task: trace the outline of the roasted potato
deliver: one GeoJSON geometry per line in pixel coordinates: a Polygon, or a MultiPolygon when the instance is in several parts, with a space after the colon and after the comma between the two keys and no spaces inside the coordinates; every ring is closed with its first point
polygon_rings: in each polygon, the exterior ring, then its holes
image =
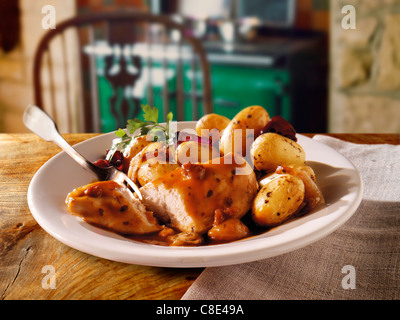
{"type": "Polygon", "coordinates": [[[284,167],[280,166],[276,171],[278,175],[279,173],[290,174],[299,178],[303,181],[305,188],[305,194],[304,198],[305,206],[302,210],[302,214],[308,213],[310,211],[320,204],[325,203],[323,195],[318,186],[316,182],[315,174],[311,167],[305,166],[298,166],[300,167],[292,166],[284,167]]]}
{"type": "Polygon", "coordinates": [[[219,158],[220,154],[218,150],[210,145],[206,144],[199,143],[195,141],[188,141],[180,144],[176,150],[176,158],[179,164],[192,163],[199,163],[197,162],[203,163],[207,162],[215,158],[219,158]]]}
{"type": "Polygon", "coordinates": [[[214,241],[219,242],[225,242],[238,240],[248,236],[250,232],[247,226],[237,217],[238,213],[237,208],[232,206],[224,209],[219,209],[215,210],[214,217],[213,228],[209,229],[207,233],[209,238],[214,241]]]}
{"type": "Polygon", "coordinates": [[[250,233],[248,228],[240,219],[234,218],[229,218],[221,223],[212,227],[207,233],[209,238],[215,241],[226,242],[238,240],[247,237],[250,233]]]}
{"type": "MultiPolygon", "coordinates": [[[[292,174],[300,178],[302,178],[301,177],[293,173],[298,170],[299,170],[304,173],[308,175],[308,176],[315,184],[317,183],[316,178],[316,176],[314,171],[310,166],[304,165],[300,166],[296,166],[290,165],[292,166],[278,166],[275,172],[271,173],[268,173],[262,176],[258,179],[258,181],[260,188],[267,184],[268,182],[276,177],[281,174],[286,174],[284,173],[292,174]]],[[[305,183],[304,178],[303,181],[305,183]]]]}
{"type": "Polygon", "coordinates": [[[161,142],[153,142],[147,146],[141,151],[133,157],[129,165],[128,176],[133,182],[138,183],[142,186],[150,181],[154,180],[166,173],[171,171],[179,167],[176,161],[175,154],[175,149],[171,150],[172,146],[167,146],[161,142]]]}
{"type": "Polygon", "coordinates": [[[132,160],[132,158],[153,142],[149,140],[147,140],[147,136],[140,136],[131,140],[130,144],[125,148],[123,152],[124,158],[123,162],[124,166],[124,169],[128,170],[130,161],[132,160]]]}
{"type": "Polygon", "coordinates": [[[302,147],[297,143],[287,138],[275,133],[266,133],[257,137],[251,147],[250,151],[254,164],[255,169],[262,170],[270,172],[274,172],[278,166],[300,165],[298,166],[304,165],[306,156],[302,147]]]}
{"type": "Polygon", "coordinates": [[[269,120],[269,114],[262,106],[251,106],[244,109],[237,114],[235,116],[222,133],[220,141],[220,150],[223,155],[233,152],[234,153],[238,153],[245,157],[249,148],[255,137],[257,137],[269,120]],[[252,130],[252,132],[247,131],[246,129],[252,130]]]}
{"type": "Polygon", "coordinates": [[[278,175],[262,187],[256,196],[253,203],[252,210],[252,218],[258,225],[267,227],[278,226],[293,216],[301,206],[304,200],[305,188],[302,180],[294,176],[287,174],[278,175]]]}
{"type": "Polygon", "coordinates": [[[271,181],[280,175],[282,175],[275,172],[271,173],[269,173],[262,177],[258,180],[259,187],[261,188],[263,187],[271,181]]]}
{"type": "MultiPolygon", "coordinates": [[[[291,165],[284,168],[294,168],[302,171],[308,175],[312,180],[313,181],[316,183],[317,179],[316,180],[316,175],[314,171],[311,167],[307,165],[304,165],[298,166],[291,165]]],[[[280,170],[281,170],[281,168],[277,168],[280,170]]]]}
{"type": "Polygon", "coordinates": [[[202,117],[197,121],[196,126],[196,132],[198,136],[204,136],[205,132],[207,137],[213,129],[219,130],[217,131],[221,132],[227,127],[230,122],[230,119],[224,116],[213,113],[209,114],[207,114],[202,117]],[[203,131],[203,135],[201,130],[206,130],[208,131],[203,131]]]}

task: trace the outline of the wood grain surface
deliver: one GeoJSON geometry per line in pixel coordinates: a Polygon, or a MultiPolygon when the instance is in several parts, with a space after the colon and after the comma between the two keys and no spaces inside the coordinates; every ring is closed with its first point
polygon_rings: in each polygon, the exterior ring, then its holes
{"type": "MultiPolygon", "coordinates": [[[[201,268],[193,269],[188,268],[182,269],[150,267],[115,262],[85,254],[69,247],[56,240],[44,231],[36,222],[30,213],[27,202],[27,192],[30,181],[38,169],[49,159],[61,150],[52,143],[44,141],[32,134],[0,134],[0,299],[10,300],[41,299],[67,300],[100,299],[180,299],[202,270],[201,268]],[[45,266],[51,266],[55,272],[55,289],[48,288],[45,266]]],[[[376,135],[347,135],[340,134],[331,136],[356,143],[382,143],[399,144],[400,139],[398,134],[376,135]]],[[[95,134],[69,134],[64,136],[71,145],[95,136],[95,134]]]]}

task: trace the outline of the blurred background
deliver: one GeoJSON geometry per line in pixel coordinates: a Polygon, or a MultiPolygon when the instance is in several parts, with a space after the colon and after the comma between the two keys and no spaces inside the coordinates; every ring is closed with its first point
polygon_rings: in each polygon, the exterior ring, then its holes
{"type": "MultiPolygon", "coordinates": [[[[399,133],[400,127],[400,0],[334,0],[202,0],[50,0],[0,0],[0,132],[13,133],[28,131],[22,124],[22,113],[27,105],[34,102],[34,58],[40,39],[48,30],[44,29],[42,23],[48,12],[41,10],[48,5],[54,6],[57,25],[66,19],[91,13],[139,11],[168,16],[185,27],[186,34],[199,39],[206,53],[210,69],[212,111],[231,118],[242,108],[252,105],[260,105],[266,108],[271,116],[280,114],[291,122],[298,132],[367,133],[399,133]],[[356,29],[343,29],[342,21],[346,14],[342,13],[342,7],[351,4],[356,8],[356,29]]],[[[127,106],[143,103],[138,92],[139,77],[128,80],[136,83],[119,100],[115,97],[118,83],[102,75],[120,73],[120,66],[111,64],[123,55],[123,37],[119,30],[119,42],[97,40],[84,48],[79,47],[74,41],[69,41],[64,49],[72,57],[68,63],[68,69],[79,73],[79,55],[84,49],[86,55],[96,55],[95,63],[99,103],[103,109],[121,107],[126,96],[135,97],[127,106]],[[104,52],[108,52],[109,56],[106,62],[104,52]]],[[[117,129],[121,124],[104,111],[99,114],[101,125],[95,131],[105,132],[117,129]]],[[[190,114],[190,106],[185,106],[184,120],[195,120],[204,113],[200,106],[199,112],[190,114]]],[[[61,132],[83,131],[78,126],[64,127],[61,109],[58,121],[61,132]]],[[[127,72],[141,66],[137,61],[133,66],[126,63],[127,72]]],[[[134,58],[140,53],[132,47],[128,57],[134,58]]],[[[137,108],[132,107],[129,117],[139,116],[137,108]]],[[[63,91],[64,86],[55,85],[52,89],[63,91]]],[[[156,98],[152,103],[161,110],[156,98]]],[[[57,108],[66,108],[60,100],[57,108]]],[[[54,67],[57,79],[57,62],[54,67]]],[[[78,85],[74,80],[70,86],[78,85]]],[[[129,28],[121,33],[129,33],[129,28]]]]}

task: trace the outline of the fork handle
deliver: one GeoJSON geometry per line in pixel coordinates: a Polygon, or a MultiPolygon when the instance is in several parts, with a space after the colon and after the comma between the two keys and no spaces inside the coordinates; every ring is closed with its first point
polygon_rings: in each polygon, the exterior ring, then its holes
{"type": "Polygon", "coordinates": [[[59,132],[56,124],[50,116],[43,110],[38,107],[33,105],[29,105],[25,111],[23,117],[23,121],[26,127],[43,139],[47,141],[51,141],[55,143],[64,151],[82,166],[87,169],[93,172],[99,179],[99,180],[103,180],[101,169],[96,166],[89,161],[84,157],[69,144],[66,141],[59,132]]]}
{"type": "Polygon", "coordinates": [[[50,141],[52,141],[55,143],[72,158],[82,166],[88,170],[93,172],[99,179],[99,180],[103,180],[104,177],[101,176],[100,168],[99,168],[89,161],[71,146],[61,135],[58,131],[54,135],[54,139],[50,141]]]}

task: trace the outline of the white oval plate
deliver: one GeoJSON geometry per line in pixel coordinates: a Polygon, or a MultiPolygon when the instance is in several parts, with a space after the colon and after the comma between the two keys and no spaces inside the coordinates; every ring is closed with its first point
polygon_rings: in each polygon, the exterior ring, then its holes
{"type": "MultiPolygon", "coordinates": [[[[362,196],[362,183],[360,175],[351,162],[330,147],[302,135],[297,135],[299,144],[305,149],[307,162],[314,170],[326,201],[325,205],[302,217],[294,219],[260,235],[231,243],[199,247],[169,247],[146,244],[128,239],[110,232],[92,226],[67,212],[65,201],[67,194],[75,188],[93,181],[94,176],[82,168],[64,152],[59,153],[44,164],[33,177],[28,190],[28,202],[32,215],[40,226],[52,236],[68,246],[89,254],[114,261],[151,266],[172,267],[204,267],[237,264],[258,260],[282,254],[308,245],[326,236],[338,228],[350,218],[360,204],[362,196]]],[[[93,162],[102,157],[115,137],[115,133],[107,133],[77,144],[76,149],[93,162]]],[[[178,122],[178,129],[194,128],[195,122],[178,122]]]]}

